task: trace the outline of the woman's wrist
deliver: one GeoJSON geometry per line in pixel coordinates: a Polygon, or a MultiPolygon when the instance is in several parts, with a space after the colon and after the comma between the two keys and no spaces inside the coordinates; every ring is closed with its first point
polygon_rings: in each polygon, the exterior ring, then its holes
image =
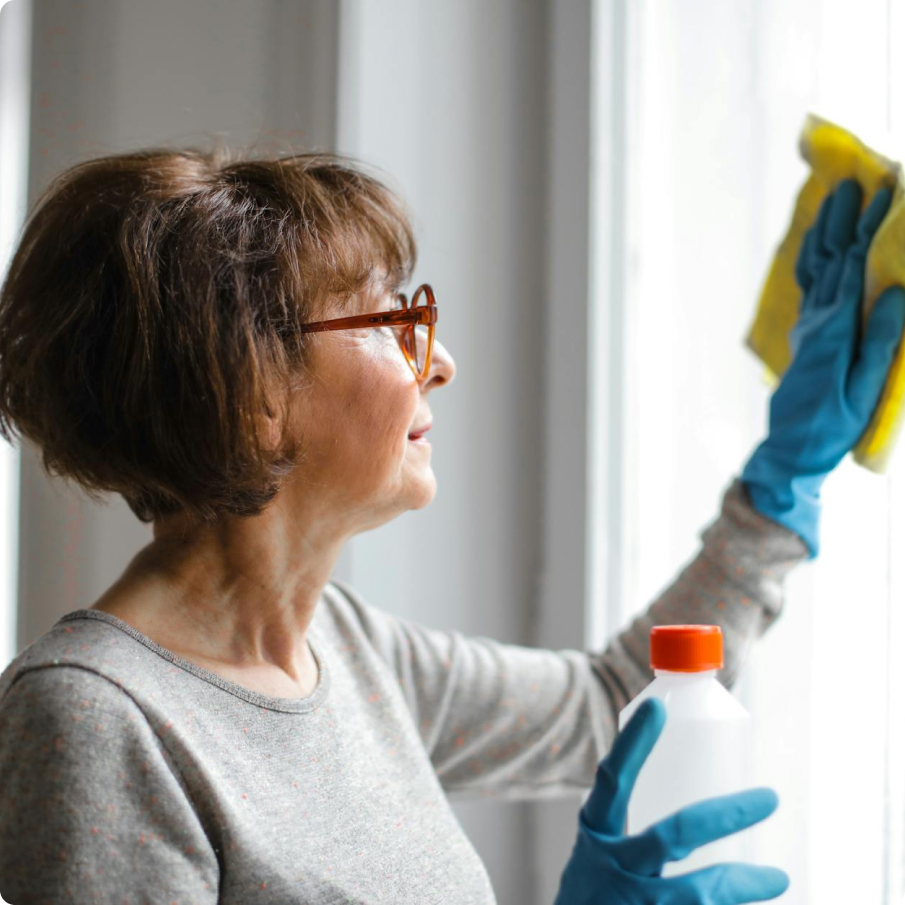
{"type": "Polygon", "coordinates": [[[786,475],[761,458],[752,457],[740,478],[753,508],[768,518],[794,532],[803,540],[809,550],[809,559],[815,559],[819,553],[819,523],[822,507],[819,491],[827,475],[786,475]]]}

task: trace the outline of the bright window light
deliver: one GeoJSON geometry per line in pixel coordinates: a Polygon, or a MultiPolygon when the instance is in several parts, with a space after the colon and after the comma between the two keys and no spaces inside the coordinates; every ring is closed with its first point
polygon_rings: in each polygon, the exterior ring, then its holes
{"type": "MultiPolygon", "coordinates": [[[[756,357],[743,346],[769,263],[787,228],[798,191],[809,171],[796,147],[808,111],[851,129],[889,156],[905,161],[905,120],[900,113],[905,65],[892,56],[904,14],[888,1],[792,0],[726,4],[723,0],[615,0],[624,18],[623,71],[615,75],[612,64],[594,66],[597,79],[616,79],[626,115],[618,149],[607,143],[598,167],[611,169],[613,153],[623,155],[625,204],[616,223],[608,194],[596,196],[595,233],[609,244],[594,254],[607,261],[617,232],[622,281],[618,295],[598,274],[597,304],[620,307],[605,316],[620,329],[622,371],[617,385],[624,414],[616,452],[625,493],[621,515],[620,601],[601,602],[598,618],[613,633],[650,604],[699,549],[699,532],[715,518],[721,495],[766,432],[770,390],[756,357]]],[[[753,652],[736,692],[755,717],[757,781],[777,789],[782,806],[753,833],[755,861],[785,868],[793,882],[782,903],[863,902],[902,905],[905,881],[905,657],[905,451],[900,449],[888,475],[877,476],[847,459],[825,483],[821,557],[794,570],[786,585],[786,611],[753,652]]],[[[613,399],[612,375],[602,375],[595,397],[613,399]]],[[[612,83],[594,85],[598,97],[612,97],[612,83]]]]}

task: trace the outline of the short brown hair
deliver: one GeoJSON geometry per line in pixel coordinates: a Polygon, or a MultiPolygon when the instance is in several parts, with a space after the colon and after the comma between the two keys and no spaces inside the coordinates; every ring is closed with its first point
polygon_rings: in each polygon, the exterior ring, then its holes
{"type": "Polygon", "coordinates": [[[298,461],[298,444],[286,434],[288,403],[305,369],[311,334],[298,333],[297,326],[320,318],[329,306],[342,315],[351,299],[377,278],[392,291],[410,280],[417,254],[410,218],[401,199],[357,161],[339,154],[311,153],[272,159],[238,159],[223,147],[208,151],[155,148],[92,159],[73,166],[55,178],[34,205],[0,292],[0,435],[11,442],[16,432],[41,447],[46,472],[77,481],[95,502],[103,492],[119,492],[142,523],[180,510],[206,523],[225,515],[250,516],[262,512],[298,461]],[[261,448],[258,417],[281,411],[284,434],[275,448],[261,448]]]}

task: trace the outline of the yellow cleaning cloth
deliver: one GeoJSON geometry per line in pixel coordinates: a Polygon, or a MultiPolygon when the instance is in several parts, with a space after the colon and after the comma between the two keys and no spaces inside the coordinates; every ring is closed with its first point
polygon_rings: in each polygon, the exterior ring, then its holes
{"type": "MultiPolygon", "coordinates": [[[[843,128],[811,114],[807,118],[799,140],[800,155],[811,165],[811,173],[799,193],[789,228],[773,259],[760,298],[754,322],[745,342],[767,366],[769,380],[777,382],[792,360],[788,336],[798,317],[802,292],[795,279],[795,266],[801,244],[807,231],[815,223],[823,198],[845,179],[856,178],[863,190],[862,212],[879,188],[887,186],[893,189],[892,205],[873,239],[867,256],[863,311],[865,324],[875,301],[884,290],[893,285],[905,286],[905,189],[902,166],[877,153],[843,128]]],[[[854,461],[879,474],[885,471],[902,419],[905,390],[905,343],[901,343],[891,367],[879,403],[865,432],[853,450],[854,461]]]]}

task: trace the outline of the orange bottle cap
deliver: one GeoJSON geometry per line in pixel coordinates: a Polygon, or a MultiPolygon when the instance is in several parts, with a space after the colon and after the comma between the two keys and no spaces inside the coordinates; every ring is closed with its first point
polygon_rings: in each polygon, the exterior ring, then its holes
{"type": "Polygon", "coordinates": [[[722,668],[724,664],[723,649],[723,639],[721,628],[716,625],[663,625],[652,627],[650,635],[650,667],[656,669],[683,672],[695,672],[722,668]]]}

